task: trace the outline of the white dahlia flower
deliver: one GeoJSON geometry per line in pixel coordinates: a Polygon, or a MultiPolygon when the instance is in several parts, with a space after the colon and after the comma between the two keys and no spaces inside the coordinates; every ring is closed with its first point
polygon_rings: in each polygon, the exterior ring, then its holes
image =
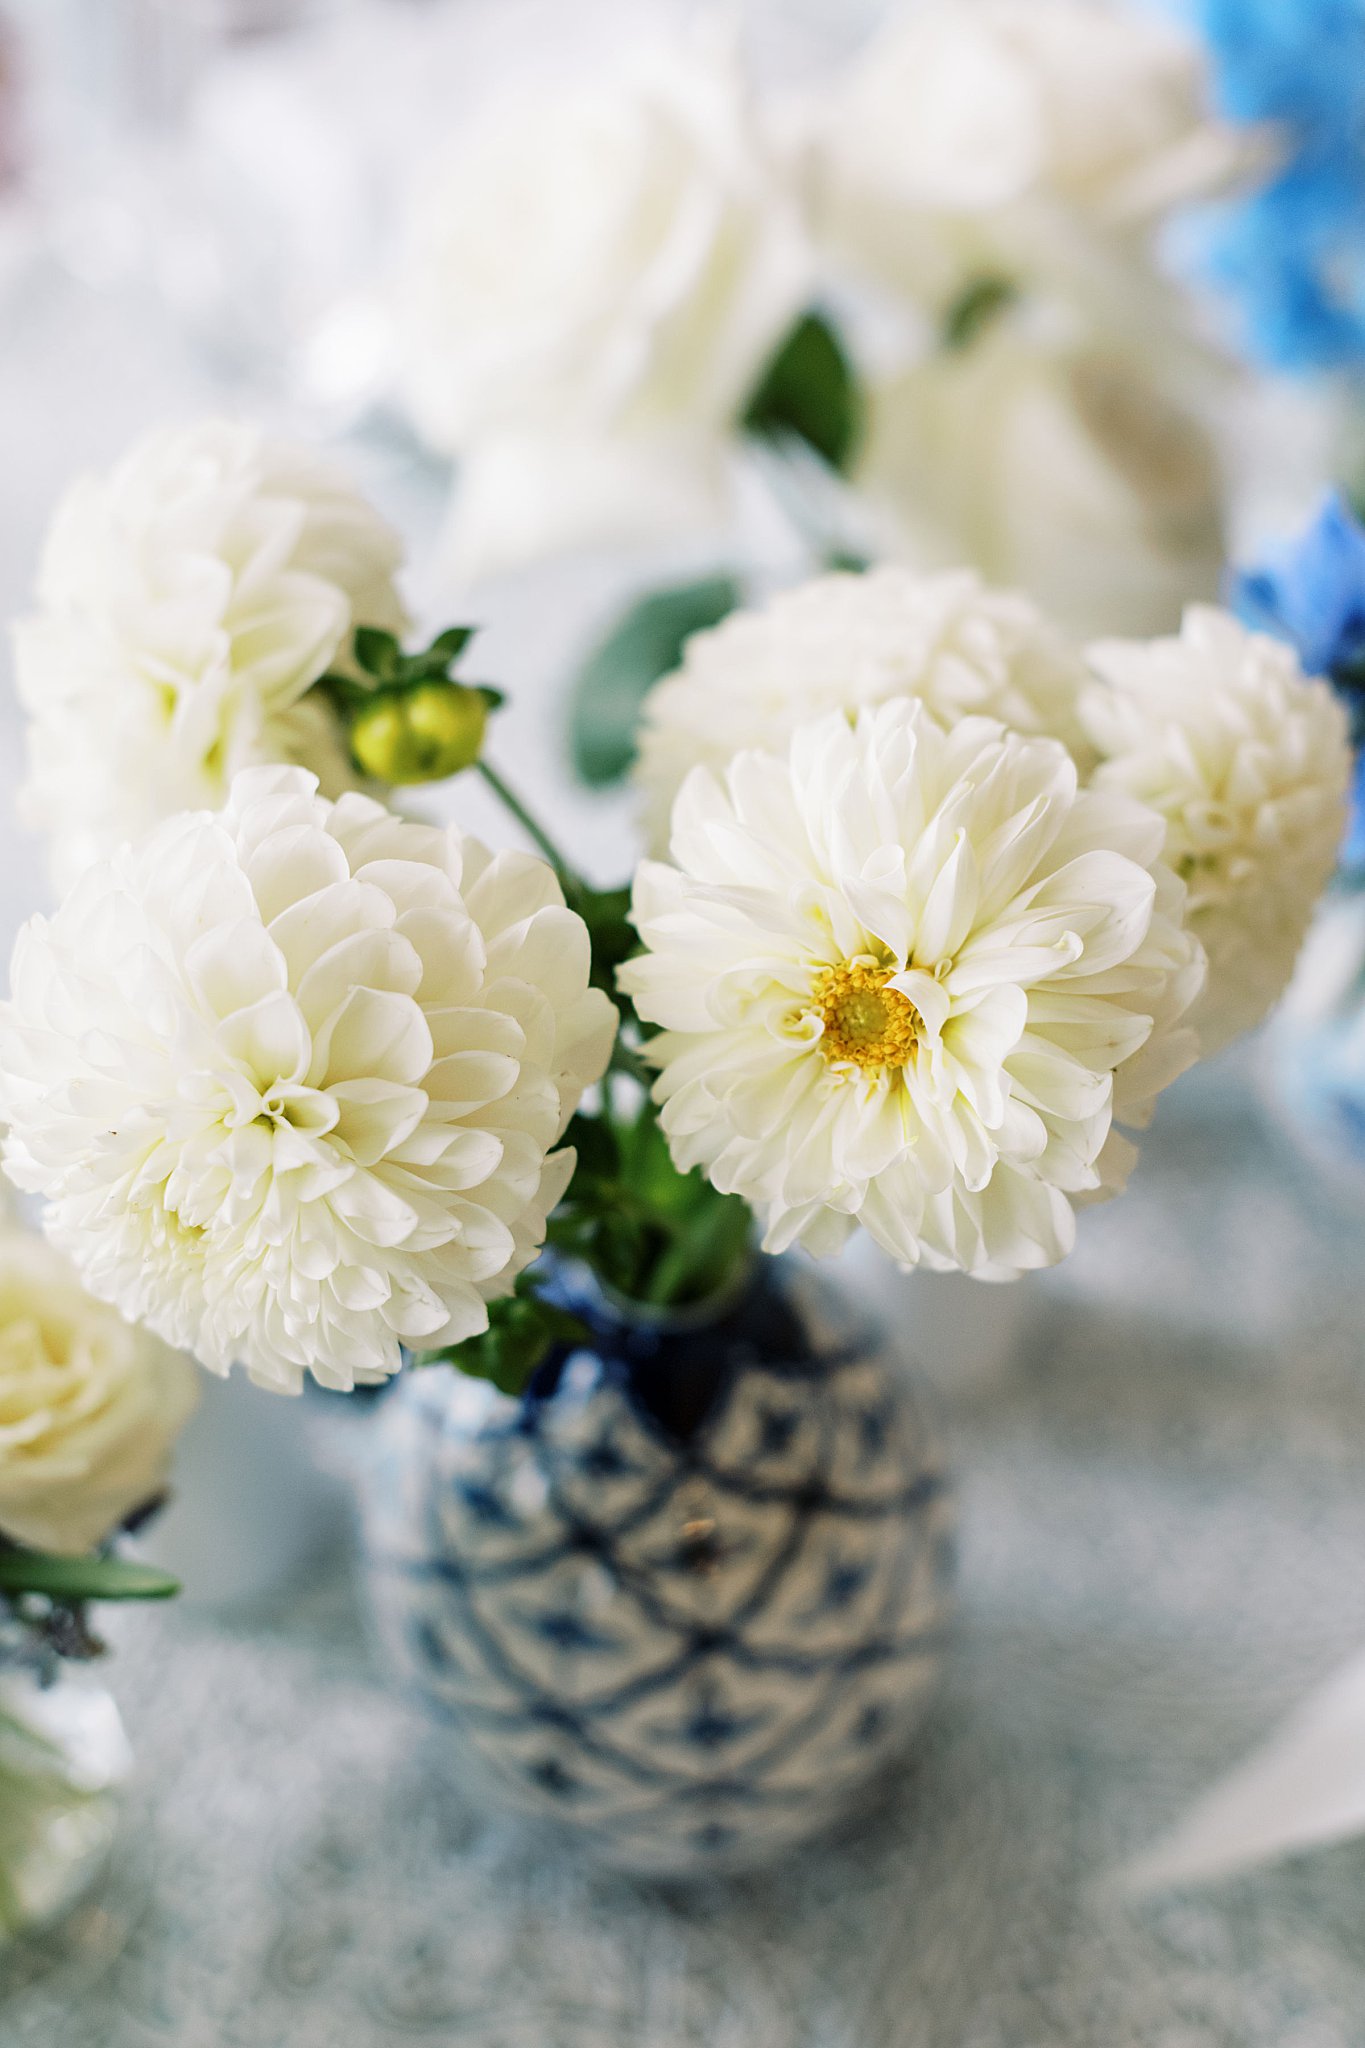
{"type": "Polygon", "coordinates": [[[87,1294],[68,1259],[24,1230],[0,1230],[0,1534],[31,1547],[70,1555],[89,1551],[159,1493],[166,1482],[172,1446],[198,1400],[197,1375],[187,1358],[125,1322],[116,1311],[87,1294]]]}
{"type": "Polygon", "coordinates": [[[676,1162],[747,1198],[766,1222],[766,1248],[834,1249],[858,1221],[898,1263],[1001,1279],[1060,1260],[1074,1241],[1074,1203],[1115,1191],[1133,1155],[1112,1124],[1144,1118],[1156,1092],[1193,1058],[1193,1040],[1179,1022],[1202,982],[1202,953],[1181,925],[1182,888],[1161,864],[1162,820],[1124,797],[1079,789],[1075,764],[1063,747],[971,716],[945,732],[920,703],[905,700],[801,726],[786,755],[742,753],[721,781],[699,769],[675,805],[671,865],[644,863],[636,880],[633,917],[647,951],[621,974],[644,1019],[663,1028],[649,1048],[661,1071],[654,1090],[676,1162]]]}
{"type": "Polygon", "coordinates": [[[238,768],[275,762],[299,763],[314,772],[329,795],[355,783],[340,722],[310,686],[329,668],[347,666],[355,625],[401,629],[405,614],[393,580],[402,555],[399,539],[332,464],[309,450],[269,439],[252,427],[210,420],[151,435],[105,475],[84,477],[67,493],[48,533],[38,584],[39,610],[15,629],[16,676],[28,726],[28,779],[20,801],[26,822],[49,835],[54,877],[65,888],[90,862],[178,809],[220,806],[238,768]]]}
{"type": "Polygon", "coordinates": [[[1207,1053],[1262,1020],[1286,987],[1318,898],[1331,876],[1344,830],[1351,757],[1345,712],[1326,682],[1305,678],[1290,648],[1248,630],[1221,609],[1196,606],[1187,611],[1180,636],[1147,643],[1102,641],[1087,651],[1101,678],[1082,699],[1087,731],[1104,758],[1095,778],[1100,786],[1137,797],[1167,819],[1166,858],[1187,883],[1189,922],[1209,956],[1208,983],[1193,1018],[1207,1053]]]}
{"type": "Polygon", "coordinates": [[[398,328],[406,399],[420,433],[461,462],[451,561],[462,575],[483,574],[535,553],[698,523],[715,516],[726,484],[724,453],[737,414],[810,290],[810,261],[793,182],[780,169],[734,64],[685,47],[626,63],[607,78],[535,90],[497,105],[429,170],[412,211],[401,268],[398,328]]]}
{"type": "Polygon", "coordinates": [[[1083,663],[1026,598],[988,588],[969,570],[926,574],[886,565],[865,575],[833,573],[781,594],[761,610],[739,613],[689,640],[681,667],[652,690],[645,703],[636,774],[647,801],[650,844],[661,854],[667,845],[673,799],[694,765],[720,770],[740,750],[782,751],[799,725],[836,709],[852,718],[860,708],[903,696],[922,699],[944,725],[979,712],[1021,731],[1057,737],[1073,748],[1083,743],[1075,707],[1086,676],[1083,663]]]}
{"type": "Polygon", "coordinates": [[[554,1149],[583,1090],[602,1074],[615,1031],[615,1006],[588,985],[589,936],[543,861],[397,818],[357,792],[329,804],[301,769],[242,772],[221,815],[181,814],[87,872],[54,916],[30,921],[15,947],[12,1000],[0,1007],[0,1113],[10,1121],[4,1165],[14,1183],[46,1198],[45,1225],[94,1293],[223,1374],[239,1359],[258,1382],[298,1392],[305,1372],[341,1389],[397,1370],[402,1344],[423,1350],[456,1342],[487,1327],[486,1301],[507,1292],[543,1240],[547,1216],[572,1172],[573,1152],[554,1149]]]}

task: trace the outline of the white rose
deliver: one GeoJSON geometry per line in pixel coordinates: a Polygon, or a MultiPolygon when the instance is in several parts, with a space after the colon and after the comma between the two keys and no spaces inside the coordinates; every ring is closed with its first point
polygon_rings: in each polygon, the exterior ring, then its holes
{"type": "Polygon", "coordinates": [[[1208,984],[1192,1018],[1205,1050],[1213,1051],[1263,1019],[1289,981],[1316,904],[1334,869],[1345,825],[1351,758],[1346,712],[1325,681],[1305,678],[1292,650],[1211,607],[1193,607],[1177,636],[1146,644],[1107,640],[1087,650],[1100,679],[1083,697],[1081,709],[1091,737],[1104,758],[1095,784],[1138,798],[1167,819],[1166,859],[1188,886],[1188,923],[1207,951],[1208,984]]]}
{"type": "Polygon", "coordinates": [[[398,630],[405,614],[393,580],[402,554],[397,536],[325,458],[229,421],[209,420],[146,438],[107,474],[80,479],[62,501],[48,535],[39,580],[39,611],[15,629],[16,683],[28,720],[28,777],[20,802],[25,821],[48,835],[55,880],[63,888],[97,857],[179,808],[220,805],[238,767],[284,761],[306,765],[333,795],[356,781],[338,719],[310,687],[330,667],[347,665],[353,628],[361,623],[398,630]]]}
{"type": "Polygon", "coordinates": [[[0,1534],[29,1547],[66,1554],[86,1553],[156,1495],[165,1483],[172,1445],[196,1404],[196,1375],[187,1358],[131,1327],[116,1312],[85,1293],[71,1264],[51,1247],[20,1229],[0,1230],[0,1534]]]}
{"type": "Polygon", "coordinates": [[[938,352],[873,386],[858,481],[888,512],[912,558],[934,565],[969,561],[993,582],[1020,587],[1072,633],[1148,633],[1173,628],[1186,601],[1215,596],[1225,555],[1222,515],[1223,480],[1215,445],[1181,373],[1166,379],[1160,335],[1152,352],[1105,338],[1057,336],[1022,312],[1005,311],[963,348],[938,352]]]}
{"type": "Polygon", "coordinates": [[[901,289],[947,296],[984,269],[1012,266],[1028,208],[1054,209],[1107,234],[1146,227],[1167,209],[1224,184],[1244,158],[1245,144],[1210,112],[1206,58],[1196,40],[1134,8],[1098,0],[941,0],[897,15],[821,102],[809,122],[818,211],[824,233],[860,269],[901,289]]]}
{"type": "Polygon", "coordinates": [[[715,504],[719,451],[768,358],[808,295],[810,271],[798,209],[732,67],[683,48],[594,86],[570,85],[492,109],[429,174],[412,212],[402,264],[399,317],[405,395],[420,432],[464,465],[452,549],[465,574],[488,569],[517,554],[690,518],[715,504]]]}

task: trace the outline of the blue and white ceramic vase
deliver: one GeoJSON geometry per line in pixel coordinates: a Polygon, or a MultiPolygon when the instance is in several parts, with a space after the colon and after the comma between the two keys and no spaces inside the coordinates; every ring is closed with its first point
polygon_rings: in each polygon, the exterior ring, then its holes
{"type": "Polygon", "coordinates": [[[841,1295],[795,1262],[761,1259],[741,1292],[721,1308],[664,1319],[611,1306],[589,1282],[564,1281],[594,1340],[551,1359],[519,1401],[443,1366],[406,1373],[383,1402],[368,1494],[367,1537],[374,1606],[386,1657],[449,1731],[451,1761],[465,1785],[523,1813],[554,1819],[606,1862],[675,1875],[761,1863],[840,1818],[905,1745],[929,1699],[942,1651],[950,1560],[951,1512],[941,1461],[898,1359],[841,1295]]]}

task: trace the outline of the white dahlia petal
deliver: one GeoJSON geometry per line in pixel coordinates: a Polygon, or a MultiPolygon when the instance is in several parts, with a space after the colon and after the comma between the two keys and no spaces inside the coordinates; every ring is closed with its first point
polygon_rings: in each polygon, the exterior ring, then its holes
{"type": "Polygon", "coordinates": [[[1166,862],[1186,882],[1188,921],[1206,949],[1209,965],[1206,989],[1192,1017],[1205,1051],[1215,1049],[1262,1020],[1286,987],[1317,900],[1334,869],[1343,831],[1351,760],[1346,715],[1326,682],[1304,678],[1293,652],[1213,607],[1192,607],[1179,636],[1147,643],[1103,641],[1088,650],[1100,678],[1085,694],[1081,708],[1089,736],[1103,758],[1094,778],[1101,789],[1128,792],[1166,820],[1166,862]]]}
{"type": "Polygon", "coordinates": [[[602,1075],[615,1029],[615,1006],[590,984],[587,934],[545,864],[519,856],[504,863],[455,831],[408,824],[357,793],[331,804],[305,771],[271,766],[239,774],[221,816],[179,815],[89,870],[52,919],[33,918],[15,946],[12,1000],[0,1007],[0,1109],[10,1123],[4,1162],[11,1179],[46,1198],[46,1229],[70,1254],[92,1292],[221,1373],[239,1360],[260,1383],[297,1392],[306,1373],[339,1388],[394,1372],[403,1345],[427,1349],[474,1334],[543,1241],[548,1213],[566,1185],[573,1155],[553,1150],[584,1090],[602,1075]]]}
{"type": "Polygon", "coordinates": [[[1141,1117],[1156,1090],[1191,1062],[1195,1043],[1180,1021],[1201,986],[1203,953],[1182,924],[1183,889],[1161,864],[1162,824],[1126,796],[1078,789],[1076,764],[1057,740],[1016,734],[989,717],[966,717],[946,731],[923,702],[903,697],[849,717],[843,710],[798,729],[782,755],[739,755],[722,781],[699,768],[674,806],[673,865],[645,862],[637,875],[632,915],[646,950],[620,974],[642,1017],[661,1028],[649,1049],[660,1070],[655,1093],[676,1163],[746,1197],[763,1219],[768,1249],[835,1247],[856,1220],[900,1263],[1001,1278],[1063,1258],[1074,1240],[1074,1204],[1112,1192],[1120,1173],[1109,1152],[1114,1116],[1141,1117]]]}
{"type": "MultiPolygon", "coordinates": [[[[851,718],[863,707],[899,697],[921,698],[945,726],[982,713],[1024,732],[1056,736],[1073,749],[1082,741],[1074,707],[1085,679],[1084,665],[1025,597],[988,588],[968,569],[927,574],[885,565],[865,575],[834,573],[782,594],[761,610],[741,612],[689,640],[681,668],[654,688],[645,702],[637,776],[646,800],[649,842],[660,853],[668,845],[673,802],[690,769],[701,764],[719,771],[746,748],[781,753],[798,727],[837,709],[851,718]]],[[[793,800],[780,781],[772,786],[771,801],[780,810],[793,800]]],[[[798,830],[790,818],[773,840],[798,830]]]]}
{"type": "Polygon", "coordinates": [[[15,628],[16,677],[28,722],[28,776],[20,804],[28,822],[48,835],[54,875],[65,885],[94,859],[178,809],[220,806],[235,772],[255,762],[301,763],[331,796],[355,781],[341,727],[328,702],[307,691],[330,668],[347,666],[356,625],[402,629],[405,613],[394,580],[402,556],[398,538],[328,460],[228,421],[209,420],[147,438],[105,476],[84,478],[69,491],[50,527],[39,578],[37,613],[15,628]]]}

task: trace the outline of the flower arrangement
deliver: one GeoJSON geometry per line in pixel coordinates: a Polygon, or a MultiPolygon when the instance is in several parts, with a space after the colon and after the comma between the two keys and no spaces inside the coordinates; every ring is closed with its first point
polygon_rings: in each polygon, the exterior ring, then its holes
{"type": "MultiPolygon", "coordinates": [[[[928,569],[976,568],[992,585],[1026,591],[1061,626],[1080,635],[1175,630],[1184,603],[1215,597],[1224,556],[1224,476],[1213,419],[1233,374],[1157,261],[1162,228],[1178,210],[1251,175],[1258,152],[1212,109],[1207,57],[1194,37],[1133,7],[1075,0],[958,0],[898,11],[867,48],[804,96],[759,92],[728,45],[675,42],[495,104],[420,177],[407,225],[393,306],[400,397],[421,439],[456,463],[446,568],[459,585],[567,547],[724,533],[723,550],[793,550],[804,572],[885,558],[928,569]]],[[[594,786],[622,775],[642,693],[677,664],[687,638],[745,603],[747,577],[729,567],[643,596],[587,656],[575,690],[574,741],[578,770],[594,786]]]]}
{"type": "MultiPolygon", "coordinates": [[[[44,1226],[96,1296],[219,1373],[238,1361],[262,1385],[297,1392],[306,1375],[342,1389],[395,1374],[406,1356],[441,1356],[516,1389],[566,1332],[565,1311],[540,1284],[542,1246],[585,1263],[619,1296],[666,1306],[706,1298],[748,1257],[751,1215],[767,1249],[831,1250],[859,1223],[899,1264],[1003,1278],[1060,1260],[1073,1244],[1076,1208],[1122,1187],[1156,1095],[1207,1046],[1257,1021],[1281,991],[1339,840],[1349,766],[1346,719],[1326,683],[1306,680],[1289,652],[1210,609],[1192,611],[1179,639],[1074,647],[1027,600],[992,591],[968,573],[838,572],[703,634],[648,706],[641,772],[655,852],[620,889],[590,888],[486,757],[499,692],[463,680],[468,628],[407,654],[391,631],[354,623],[355,590],[391,592],[392,544],[383,523],[333,486],[343,540],[300,573],[327,629],[296,635],[291,605],[268,608],[280,655],[230,664],[241,731],[261,735],[279,674],[303,720],[349,740],[348,788],[334,798],[298,763],[238,767],[216,808],[179,808],[85,869],[56,911],[21,934],[0,1029],[6,1172],[44,1204],[44,1226]],[[374,790],[469,769],[498,792],[536,852],[503,851],[394,813],[374,790]]],[[[234,471],[233,519],[208,518],[187,562],[181,467],[133,456],[99,499],[105,527],[139,531],[147,587],[230,592],[238,540],[276,516],[283,455],[255,439],[249,492],[234,471]]],[[[106,719],[141,699],[165,638],[159,609],[119,607],[124,666],[107,670],[106,719]]],[[[183,697],[168,689],[160,716],[174,735],[183,697]]],[[[222,450],[227,437],[208,428],[183,444],[222,450]]]]}
{"type": "MultiPolygon", "coordinates": [[[[576,1274],[634,1337],[771,1320],[799,1352],[801,1317],[745,1280],[767,1256],[834,1253],[859,1229],[897,1266],[1005,1282],[1067,1257],[1084,1207],[1123,1191],[1159,1094],[1194,1063],[1260,1023],[1283,993],[1333,871],[1358,868],[1365,533],[1337,498],[1302,541],[1213,600],[1223,565],[1223,491],[1210,400],[1228,374],[1157,258],[1175,210],[1247,177],[1258,150],[1214,112],[1199,47],[1167,23],[1082,0],[975,0],[906,12],[814,99],[781,105],[754,92],[730,53],[703,46],[490,118],[429,179],[409,226],[401,292],[405,400],[418,431],[459,466],[447,559],[467,578],[563,545],[723,523],[757,481],[792,528],[801,578],[773,597],[729,569],[645,596],[594,651],[573,689],[576,765],[598,786],[633,774],[646,852],[618,887],[591,884],[499,765],[500,688],[472,677],[470,624],[414,635],[397,536],[340,471],[310,450],[221,419],[155,435],[70,491],[53,524],[15,662],[28,733],[24,817],[46,835],[59,906],[20,933],[0,1025],[4,1173],[40,1205],[47,1243],[0,1234],[0,1657],[40,1673],[96,1650],[87,1601],[168,1595],[174,1583],[117,1551],[162,1492],[199,1363],[276,1392],[349,1391],[445,1363],[472,1405],[545,1389],[596,1336],[576,1274]],[[412,790],[472,774],[503,804],[510,845],[423,820],[412,790]]],[[[941,1475],[909,1424],[870,1508],[905,1545],[893,1659],[917,1660],[938,1619],[941,1475]]],[[[680,1727],[702,1747],[737,1725],[710,1665],[680,1727]]],[[[756,1506],[814,1515],[851,1497],[786,1475],[756,1506]]],[[[725,1633],[659,1609],[644,1628],[682,1629],[679,1680],[725,1633]]],[[[687,1513],[679,1571],[720,1569],[713,1517],[687,1513]]],[[[552,1647],[583,1646],[582,1613],[542,1616],[552,1647]]],[[[517,1512],[534,1520],[545,1489],[527,1451],[517,1512]]],[[[874,1744],[895,1716],[862,1698],[855,1722],[874,1744]]],[[[556,1754],[532,1761],[548,1797],[570,1782],[556,1754]]],[[[802,1419],[764,1415],[780,1459],[802,1419]]],[[[827,1557],[831,1586],[883,1566],[827,1557]]],[[[877,1361],[846,1349],[868,1402],[877,1361]]],[[[837,1643],[861,1670],[871,1637],[837,1643]]]]}

